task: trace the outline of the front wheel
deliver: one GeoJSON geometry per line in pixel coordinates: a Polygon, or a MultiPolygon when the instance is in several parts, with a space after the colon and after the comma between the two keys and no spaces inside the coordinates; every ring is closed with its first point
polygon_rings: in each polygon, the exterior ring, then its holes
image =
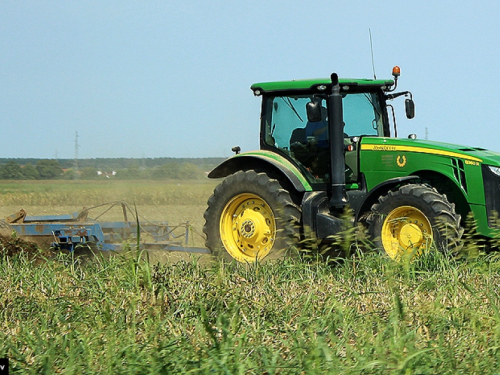
{"type": "Polygon", "coordinates": [[[440,195],[435,189],[422,184],[409,184],[388,192],[385,196],[380,197],[378,202],[372,206],[372,211],[368,220],[370,236],[374,239],[375,245],[382,250],[390,257],[394,259],[399,259],[406,256],[411,257],[420,255],[433,244],[441,251],[453,252],[458,250],[463,230],[460,226],[460,215],[456,214],[454,205],[449,202],[445,195],[440,195]]]}
{"type": "Polygon", "coordinates": [[[218,257],[229,260],[233,259],[242,262],[252,262],[282,257],[297,242],[299,235],[300,210],[293,202],[289,192],[285,190],[279,181],[271,177],[266,173],[258,173],[253,170],[237,172],[229,176],[215,188],[214,193],[208,200],[208,207],[204,215],[206,223],[203,229],[206,236],[206,246],[218,257]]]}

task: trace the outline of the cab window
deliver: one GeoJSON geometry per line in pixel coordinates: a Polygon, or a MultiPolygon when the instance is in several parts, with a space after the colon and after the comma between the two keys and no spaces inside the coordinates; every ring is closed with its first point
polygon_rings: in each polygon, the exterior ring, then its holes
{"type": "MultiPolygon", "coordinates": [[[[264,118],[264,143],[269,146],[280,150],[296,162],[299,167],[303,169],[304,173],[312,183],[329,181],[330,161],[327,101],[326,96],[310,95],[297,95],[295,96],[279,96],[266,98],[264,118]],[[306,107],[309,102],[314,102],[321,107],[321,120],[313,122],[308,121],[306,107]]],[[[344,143],[350,143],[350,137],[357,136],[384,136],[383,119],[378,93],[373,93],[343,93],[344,143]]],[[[357,179],[357,151],[349,155],[348,169],[354,172],[346,180],[351,181],[357,179]]]]}
{"type": "Polygon", "coordinates": [[[377,93],[354,93],[345,95],[343,99],[343,114],[345,126],[344,131],[349,137],[356,136],[370,135],[371,136],[383,136],[383,118],[377,93]]]}

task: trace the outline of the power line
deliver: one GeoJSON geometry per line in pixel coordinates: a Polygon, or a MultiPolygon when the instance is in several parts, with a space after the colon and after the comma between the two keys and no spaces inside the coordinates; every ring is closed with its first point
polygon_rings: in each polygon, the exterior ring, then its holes
{"type": "Polygon", "coordinates": [[[73,179],[78,179],[78,146],[79,148],[78,139],[78,133],[76,130],[75,135],[75,148],[74,167],[74,172],[73,179]]]}

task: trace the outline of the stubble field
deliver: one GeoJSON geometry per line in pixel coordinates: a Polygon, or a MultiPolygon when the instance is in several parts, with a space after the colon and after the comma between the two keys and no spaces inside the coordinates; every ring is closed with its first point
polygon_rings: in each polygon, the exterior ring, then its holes
{"type": "MultiPolygon", "coordinates": [[[[175,374],[179,373],[236,374],[411,374],[500,373],[500,259],[497,253],[481,254],[464,259],[452,259],[432,251],[413,262],[396,263],[374,252],[356,253],[346,259],[330,262],[313,258],[291,259],[263,265],[224,264],[216,261],[202,265],[197,257],[188,257],[176,262],[148,260],[132,248],[128,253],[109,257],[95,256],[81,261],[72,254],[63,254],[47,259],[33,252],[7,256],[4,245],[0,245],[0,357],[10,358],[12,374],[175,374]]],[[[166,220],[173,224],[188,221],[201,233],[206,201],[217,182],[136,182],[128,183],[79,181],[48,183],[0,183],[0,216],[6,216],[23,208],[31,215],[68,213],[105,202],[123,200],[136,205],[140,214],[151,220],[166,220]]]]}
{"type": "MultiPolygon", "coordinates": [[[[31,182],[27,181],[7,182],[0,182],[0,219],[24,209],[28,215],[57,215],[77,212],[83,209],[111,202],[122,201],[136,207],[141,219],[153,221],[166,221],[172,226],[182,223],[189,222],[196,233],[201,234],[204,222],[203,215],[206,208],[206,203],[218,181],[208,180],[200,181],[122,181],[114,180],[92,181],[41,181],[31,182]]],[[[100,219],[114,221],[122,220],[123,216],[120,209],[113,209],[100,219]]],[[[193,238],[195,246],[201,246],[203,241],[200,236],[195,234],[193,238]]],[[[96,215],[100,211],[96,209],[96,215]]]]}

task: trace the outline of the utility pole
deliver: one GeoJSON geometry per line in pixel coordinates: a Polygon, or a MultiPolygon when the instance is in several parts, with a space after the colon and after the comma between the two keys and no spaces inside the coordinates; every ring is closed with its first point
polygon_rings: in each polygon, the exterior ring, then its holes
{"type": "Polygon", "coordinates": [[[78,179],[78,146],[79,148],[78,139],[78,133],[76,130],[75,139],[75,148],[74,167],[74,175],[73,179],[76,180],[78,179]]]}

